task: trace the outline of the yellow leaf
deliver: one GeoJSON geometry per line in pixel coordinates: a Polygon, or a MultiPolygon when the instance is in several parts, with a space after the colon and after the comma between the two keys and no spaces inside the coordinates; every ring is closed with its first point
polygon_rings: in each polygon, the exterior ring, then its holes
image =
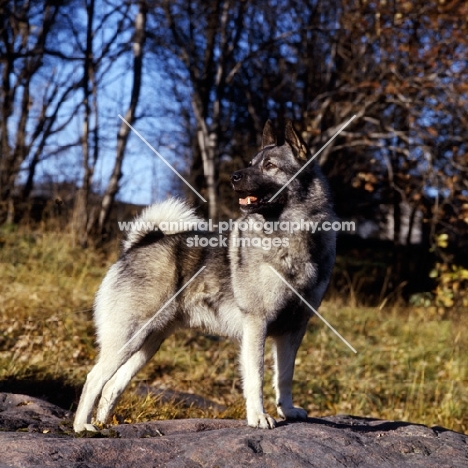
{"type": "Polygon", "coordinates": [[[436,269],[432,269],[430,273],[429,272],[429,277],[432,278],[436,278],[438,275],[438,273],[436,269]]]}
{"type": "Polygon", "coordinates": [[[449,297],[444,297],[442,300],[444,306],[447,307],[452,307],[453,305],[453,299],[449,297]]]}
{"type": "Polygon", "coordinates": [[[436,241],[438,247],[444,248],[448,247],[448,234],[444,233],[437,236],[436,241]]]}
{"type": "Polygon", "coordinates": [[[468,270],[466,269],[461,269],[460,272],[460,279],[467,280],[468,280],[468,270]]]}

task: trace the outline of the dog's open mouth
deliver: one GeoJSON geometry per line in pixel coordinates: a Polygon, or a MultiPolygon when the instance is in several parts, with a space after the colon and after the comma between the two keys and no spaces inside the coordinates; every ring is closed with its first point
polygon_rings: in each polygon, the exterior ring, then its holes
{"type": "Polygon", "coordinates": [[[283,194],[281,194],[272,201],[274,202],[269,202],[272,195],[270,192],[254,195],[248,194],[248,192],[242,191],[238,191],[239,200],[239,204],[240,210],[244,213],[253,213],[264,210],[276,210],[285,204],[285,199],[283,194]]]}
{"type": "Polygon", "coordinates": [[[244,198],[239,198],[239,204],[242,205],[248,205],[257,204],[258,200],[258,198],[254,196],[248,196],[244,198]]]}

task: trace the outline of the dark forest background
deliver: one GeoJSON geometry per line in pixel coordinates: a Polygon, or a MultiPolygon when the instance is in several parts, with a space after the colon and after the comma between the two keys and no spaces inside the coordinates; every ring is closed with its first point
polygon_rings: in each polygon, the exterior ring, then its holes
{"type": "Polygon", "coordinates": [[[116,219],[129,219],[139,208],[126,202],[122,188],[126,160],[137,138],[116,113],[120,114],[154,146],[169,145],[177,156],[171,161],[208,201],[205,205],[166,167],[158,166],[167,182],[164,191],[189,198],[213,220],[238,217],[237,201],[229,185],[229,174],[245,165],[259,146],[265,120],[291,118],[314,154],[353,114],[358,117],[317,158],[332,187],[336,210],[341,219],[356,221],[358,233],[339,235],[337,267],[330,292],[364,303],[382,304],[388,301],[403,301],[418,305],[436,305],[442,312],[450,308],[468,306],[468,177],[468,7],[465,1],[315,1],[311,0],[243,1],[124,1],[104,0],[26,1],[0,1],[0,224],[7,226],[29,222],[43,228],[71,226],[82,249],[92,244],[101,245],[118,233],[116,219]],[[101,164],[108,169],[103,179],[95,169],[101,164]]]}

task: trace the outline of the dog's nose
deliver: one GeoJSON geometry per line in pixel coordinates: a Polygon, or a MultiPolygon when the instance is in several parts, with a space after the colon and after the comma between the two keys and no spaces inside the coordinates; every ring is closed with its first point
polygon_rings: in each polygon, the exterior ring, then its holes
{"type": "Polygon", "coordinates": [[[243,178],[243,174],[239,171],[235,172],[231,175],[231,180],[233,183],[237,183],[238,182],[243,178]]]}

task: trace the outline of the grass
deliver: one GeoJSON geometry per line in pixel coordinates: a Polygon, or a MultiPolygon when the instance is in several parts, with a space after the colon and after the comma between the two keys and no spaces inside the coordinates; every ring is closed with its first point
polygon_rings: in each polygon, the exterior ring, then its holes
{"type": "MultiPolygon", "coordinates": [[[[335,300],[323,303],[320,312],[359,351],[355,356],[321,321],[313,321],[297,356],[294,389],[296,403],[306,408],[311,417],[341,413],[443,426],[458,431],[468,433],[468,335],[468,316],[460,311],[441,316],[432,308],[377,308],[349,307],[335,300]]],[[[66,232],[36,232],[4,228],[0,233],[0,388],[20,392],[24,382],[53,382],[46,394],[53,402],[59,387],[69,387],[77,391],[59,403],[74,409],[82,384],[96,357],[91,308],[94,294],[106,270],[117,257],[117,243],[108,255],[91,249],[83,250],[74,246],[73,236],[66,232]]],[[[165,418],[206,417],[241,418],[245,417],[237,361],[237,345],[228,340],[209,337],[195,331],[182,331],[169,338],[149,365],[139,373],[123,396],[116,410],[115,420],[133,422],[165,418]],[[150,394],[139,395],[135,390],[143,381],[157,388],[170,389],[197,394],[226,406],[226,411],[206,410],[163,400],[150,394]]],[[[273,396],[271,385],[271,358],[267,353],[265,393],[267,410],[274,413],[273,396]]]]}

